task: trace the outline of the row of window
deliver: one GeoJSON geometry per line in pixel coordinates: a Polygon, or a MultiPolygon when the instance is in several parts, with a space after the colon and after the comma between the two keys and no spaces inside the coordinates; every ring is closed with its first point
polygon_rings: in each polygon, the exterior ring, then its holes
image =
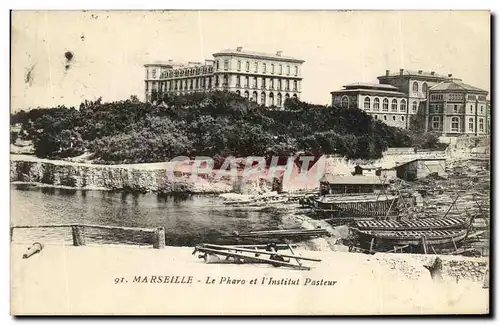
{"type": "MultiPolygon", "coordinates": [[[[430,104],[429,106],[431,114],[432,113],[441,113],[442,111],[443,106],[440,104],[430,104]]],[[[460,112],[460,107],[457,103],[452,105],[448,105],[448,109],[452,108],[451,109],[453,114],[464,113],[462,112],[464,111],[460,112]]],[[[472,114],[474,113],[474,106],[472,103],[469,107],[469,113],[472,114]]],[[[479,110],[479,114],[484,114],[484,107],[480,105],[479,110]]]]}
{"type": "MultiPolygon", "coordinates": [[[[206,78],[200,78],[168,81],[159,84],[162,91],[165,90],[169,91],[176,90],[207,88],[212,88],[212,77],[206,78]]],[[[278,79],[276,84],[278,88],[275,88],[275,80],[270,78],[269,88],[267,84],[266,78],[262,78],[260,88],[263,89],[273,89],[290,91],[290,80],[285,80],[284,84],[281,79],[278,79]]],[[[253,88],[258,88],[257,77],[252,77],[252,83],[250,86],[250,78],[248,77],[243,78],[243,86],[241,83],[241,76],[236,76],[236,87],[253,88]]],[[[222,82],[222,86],[229,86],[228,75],[223,75],[222,82]]],[[[214,82],[216,88],[220,85],[220,80],[218,75],[216,74],[214,82]]],[[[292,91],[298,91],[298,81],[294,79],[292,91]]],[[[152,82],[152,89],[156,91],[158,88],[158,82],[152,82]]],[[[146,84],[146,92],[149,88],[147,82],[146,84]]]]}
{"type": "MultiPolygon", "coordinates": [[[[412,91],[414,92],[418,92],[419,90],[419,86],[417,82],[415,82],[417,81],[413,82],[412,87],[412,91]]],[[[422,85],[422,91],[423,93],[427,93],[428,87],[427,83],[424,82],[422,85]]]]}
{"type": "MultiPolygon", "coordinates": [[[[242,78],[241,76],[236,76],[236,87],[241,87],[250,88],[250,77],[246,76],[242,78]],[[243,80],[243,86],[241,81],[243,80]]],[[[290,80],[286,79],[283,85],[282,79],[277,79],[276,85],[278,90],[282,90],[284,85],[285,90],[290,90],[290,80]]],[[[268,85],[267,78],[261,78],[260,87],[262,89],[267,89],[268,85]]],[[[258,78],[253,76],[251,87],[254,88],[258,88],[258,78]]],[[[269,89],[275,89],[275,79],[271,78],[269,81],[269,89]]],[[[293,79],[293,91],[298,91],[298,81],[293,79]]],[[[224,77],[226,81],[227,79],[226,74],[224,77]]]]}
{"type": "MultiPolygon", "coordinates": [[[[464,99],[464,94],[462,93],[448,93],[447,96],[447,100],[450,101],[463,101],[464,99]]],[[[445,97],[444,94],[433,94],[430,96],[430,100],[435,101],[443,101],[445,97]]],[[[471,99],[473,100],[475,99],[475,96],[472,95],[474,98],[471,99]]],[[[467,99],[471,100],[470,98],[467,99]]]]}
{"type": "MultiPolygon", "coordinates": [[[[373,101],[373,107],[372,106],[370,97],[365,97],[364,102],[364,109],[369,111],[372,107],[374,111],[380,111],[380,99],[376,97],[373,101]]],[[[399,112],[407,112],[406,102],[405,98],[400,100],[399,107],[399,112]]],[[[382,102],[382,111],[389,111],[389,100],[385,97],[382,102]]],[[[398,112],[398,102],[395,98],[391,102],[391,112],[398,112]]],[[[348,107],[349,105],[347,96],[342,97],[342,104],[340,104],[344,107],[348,107]]],[[[412,109],[413,113],[416,113],[418,109],[418,104],[415,100],[412,104],[412,109]]]]}
{"type": "MultiPolygon", "coordinates": [[[[193,76],[203,74],[208,74],[213,73],[213,67],[211,66],[199,66],[201,67],[191,68],[184,68],[172,70],[165,71],[161,73],[160,78],[169,78],[176,77],[193,76]]],[[[157,69],[152,69],[151,71],[152,79],[156,79],[157,73],[157,69]]],[[[146,79],[149,79],[149,69],[146,69],[146,79]]]]}
{"type": "MultiPolygon", "coordinates": [[[[274,93],[271,92],[267,99],[266,93],[262,91],[261,95],[260,102],[259,104],[271,106],[275,105],[280,107],[282,105],[283,101],[283,95],[280,93],[277,94],[276,99],[276,104],[275,101],[274,93]]],[[[243,97],[247,99],[257,103],[258,101],[258,94],[255,90],[252,94],[252,96],[250,99],[250,94],[247,90],[243,93],[243,97]]],[[[290,98],[290,94],[286,93],[284,97],[285,97],[285,100],[289,98],[290,98]]],[[[237,89],[236,94],[241,95],[240,91],[238,90],[237,89]]],[[[292,97],[296,98],[298,97],[295,93],[292,97]]]]}
{"type": "MultiPolygon", "coordinates": [[[[260,72],[264,74],[268,73],[268,65],[265,63],[261,63],[259,66],[259,62],[253,62],[251,71],[251,61],[245,61],[244,63],[245,67],[245,71],[248,72],[258,73],[260,72]]],[[[230,60],[226,59],[223,63],[224,72],[231,70],[231,64],[230,60]]],[[[279,75],[283,75],[283,65],[279,64],[277,67],[277,72],[279,75]]],[[[242,61],[238,59],[236,70],[238,71],[242,71],[242,61]]],[[[275,64],[270,64],[269,71],[270,74],[275,74],[275,64]]],[[[286,75],[291,75],[291,65],[286,65],[285,71],[286,75]]],[[[298,66],[293,66],[293,74],[298,77],[298,66]]],[[[219,63],[219,59],[216,62],[216,70],[218,71],[220,70],[219,63]]]]}
{"type": "MultiPolygon", "coordinates": [[[[174,80],[161,83],[152,82],[152,90],[155,91],[159,90],[162,91],[186,90],[191,89],[197,89],[201,88],[204,89],[208,89],[212,88],[212,78],[211,77],[207,78],[202,78],[179,80],[174,80]]],[[[148,84],[146,81],[146,93],[149,89],[148,84]]],[[[218,78],[216,78],[215,86],[218,86],[218,78]]]]}
{"type": "MultiPolygon", "coordinates": [[[[454,132],[461,132],[460,127],[460,118],[458,117],[452,117],[451,120],[451,131],[454,132]]],[[[435,115],[432,119],[432,128],[435,130],[439,130],[441,127],[441,117],[435,115]]],[[[469,130],[469,132],[474,132],[474,120],[473,118],[469,118],[468,124],[469,130]]],[[[479,120],[478,118],[479,127],[478,125],[479,132],[484,132],[484,121],[481,117],[479,120]]]]}
{"type": "MultiPolygon", "coordinates": [[[[385,121],[389,120],[388,119],[387,115],[383,115],[383,120],[385,121]]],[[[401,121],[405,121],[405,117],[403,116],[400,117],[401,121]]],[[[392,116],[392,120],[395,121],[396,121],[396,116],[392,116]]],[[[374,119],[378,120],[378,115],[374,115],[374,119]]]]}
{"type": "Polygon", "coordinates": [[[486,101],[486,96],[482,95],[477,95],[479,96],[469,94],[468,96],[467,94],[467,100],[471,100],[472,101],[476,100],[476,96],[477,98],[477,100],[482,101],[486,101]]]}

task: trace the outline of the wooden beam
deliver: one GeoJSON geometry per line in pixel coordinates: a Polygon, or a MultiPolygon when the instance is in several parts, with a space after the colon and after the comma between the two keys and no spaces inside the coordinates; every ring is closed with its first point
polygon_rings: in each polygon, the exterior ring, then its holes
{"type": "Polygon", "coordinates": [[[86,245],[85,238],[85,231],[84,227],[80,226],[72,226],[72,233],[73,245],[76,246],[82,246],[86,245]]]}
{"type": "Polygon", "coordinates": [[[373,236],[371,240],[370,248],[369,252],[371,253],[373,252],[373,248],[375,239],[373,236]]]}
{"type": "Polygon", "coordinates": [[[241,248],[229,248],[225,246],[219,245],[208,244],[204,244],[197,247],[200,248],[212,248],[222,250],[234,250],[244,252],[256,253],[266,255],[278,255],[282,257],[285,257],[305,260],[317,262],[321,262],[323,260],[310,258],[294,255],[281,254],[276,252],[272,252],[260,250],[256,250],[241,248]]]}
{"type": "Polygon", "coordinates": [[[153,244],[153,248],[157,249],[161,249],[165,248],[165,228],[163,227],[158,227],[156,231],[155,232],[155,239],[153,244]]]}
{"type": "MultiPolygon", "coordinates": [[[[302,266],[280,261],[268,259],[257,257],[250,256],[242,254],[230,252],[203,247],[198,247],[197,250],[202,252],[225,256],[235,257],[252,262],[257,262],[274,265],[286,266],[294,268],[301,270],[310,270],[310,267],[302,266]]],[[[282,255],[275,253],[271,255],[278,255],[282,256],[282,255]]],[[[257,251],[250,251],[255,254],[257,251]]],[[[260,253],[263,251],[258,251],[260,253]]],[[[265,252],[268,253],[270,252],[265,252]]]]}
{"type": "MultiPolygon", "coordinates": [[[[295,254],[292,247],[289,245],[288,246],[290,251],[292,255],[296,255],[295,254]]],[[[301,261],[300,263],[300,259],[296,258],[295,259],[298,264],[298,265],[302,266],[301,261]]]]}

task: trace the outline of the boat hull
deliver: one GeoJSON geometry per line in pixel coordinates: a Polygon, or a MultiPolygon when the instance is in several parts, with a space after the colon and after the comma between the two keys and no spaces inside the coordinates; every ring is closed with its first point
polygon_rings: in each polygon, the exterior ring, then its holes
{"type": "Polygon", "coordinates": [[[378,196],[359,196],[347,196],[328,198],[321,200],[317,200],[313,209],[313,217],[319,219],[350,218],[354,219],[359,218],[384,218],[397,216],[399,214],[398,203],[399,197],[395,196],[386,196],[382,195],[378,196]]]}
{"type": "Polygon", "coordinates": [[[434,230],[457,229],[465,229],[468,225],[468,219],[464,218],[428,218],[419,220],[409,221],[383,220],[357,221],[353,227],[360,230],[392,231],[401,231],[408,230],[413,231],[434,230]]]}
{"type": "Polygon", "coordinates": [[[422,253],[427,249],[436,251],[455,250],[461,246],[467,235],[467,229],[455,230],[438,230],[416,231],[381,231],[353,229],[358,238],[358,242],[360,247],[367,250],[382,251],[389,251],[399,247],[408,247],[405,251],[422,253]],[[424,241],[427,248],[424,248],[424,241]]]}

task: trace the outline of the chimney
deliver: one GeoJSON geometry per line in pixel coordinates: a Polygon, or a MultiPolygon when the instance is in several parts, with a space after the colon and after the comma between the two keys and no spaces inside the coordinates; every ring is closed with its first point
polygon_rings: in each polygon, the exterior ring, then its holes
{"type": "Polygon", "coordinates": [[[242,52],[243,47],[239,46],[238,48],[237,46],[237,52],[242,52]]]}
{"type": "Polygon", "coordinates": [[[276,54],[277,56],[281,56],[283,51],[279,50],[281,51],[277,51],[276,54]]]}
{"type": "Polygon", "coordinates": [[[418,74],[422,74],[423,72],[423,70],[418,70],[418,74]]]}
{"type": "Polygon", "coordinates": [[[390,74],[390,70],[386,70],[386,76],[389,76],[390,74]]]}
{"type": "Polygon", "coordinates": [[[404,69],[400,69],[400,75],[403,75],[404,69]]]}
{"type": "Polygon", "coordinates": [[[452,74],[448,74],[448,77],[451,78],[452,76],[452,74]]]}
{"type": "Polygon", "coordinates": [[[432,70],[430,74],[432,75],[435,75],[435,72],[433,71],[432,70]]]}

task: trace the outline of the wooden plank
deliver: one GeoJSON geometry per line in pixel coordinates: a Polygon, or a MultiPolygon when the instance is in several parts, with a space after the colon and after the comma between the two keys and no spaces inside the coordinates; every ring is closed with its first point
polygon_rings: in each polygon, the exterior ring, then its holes
{"type": "Polygon", "coordinates": [[[372,253],[375,239],[376,238],[372,237],[370,245],[370,251],[369,249],[370,253],[372,253]]]}
{"type": "Polygon", "coordinates": [[[298,258],[304,260],[312,261],[316,262],[320,262],[323,260],[310,258],[294,255],[290,255],[260,250],[254,250],[242,248],[229,248],[225,246],[220,245],[208,244],[203,244],[203,246],[200,245],[201,248],[206,247],[218,249],[235,250],[246,252],[262,254],[267,255],[278,255],[282,257],[294,258],[298,258]]]}
{"type": "MultiPolygon", "coordinates": [[[[289,245],[288,244],[289,249],[291,253],[291,254],[295,256],[295,254],[292,247],[289,245]]],[[[296,263],[297,261],[298,265],[302,266],[302,263],[301,265],[300,259],[297,259],[296,257],[296,263]]]]}
{"type": "MultiPolygon", "coordinates": [[[[254,245],[224,245],[225,247],[238,248],[257,249],[265,249],[270,245],[264,244],[258,244],[254,245]]],[[[283,250],[288,249],[288,246],[290,246],[295,248],[299,245],[295,244],[277,244],[273,245],[274,248],[283,250]]]]}
{"type": "Polygon", "coordinates": [[[21,229],[22,228],[26,229],[37,228],[70,228],[76,226],[91,228],[105,229],[114,230],[125,230],[136,231],[153,232],[157,229],[153,228],[128,227],[118,226],[95,225],[93,224],[80,224],[77,223],[73,224],[58,224],[36,225],[20,225],[10,226],[13,228],[17,228],[21,229]]]}
{"type": "MultiPolygon", "coordinates": [[[[249,261],[266,263],[267,264],[273,264],[282,266],[286,266],[302,270],[310,270],[310,267],[300,266],[285,262],[272,260],[258,257],[248,256],[243,254],[235,253],[224,251],[208,248],[202,247],[197,247],[196,250],[203,252],[232,257],[238,257],[249,261]]],[[[257,251],[252,250],[251,253],[257,253],[257,251]]],[[[271,255],[278,255],[282,256],[282,255],[275,253],[271,255]]],[[[258,251],[259,255],[262,251],[258,251]]],[[[270,252],[265,252],[268,253],[270,252]]]]}
{"type": "Polygon", "coordinates": [[[424,254],[427,254],[427,248],[425,238],[425,236],[422,236],[422,243],[424,251],[424,254]]]}

